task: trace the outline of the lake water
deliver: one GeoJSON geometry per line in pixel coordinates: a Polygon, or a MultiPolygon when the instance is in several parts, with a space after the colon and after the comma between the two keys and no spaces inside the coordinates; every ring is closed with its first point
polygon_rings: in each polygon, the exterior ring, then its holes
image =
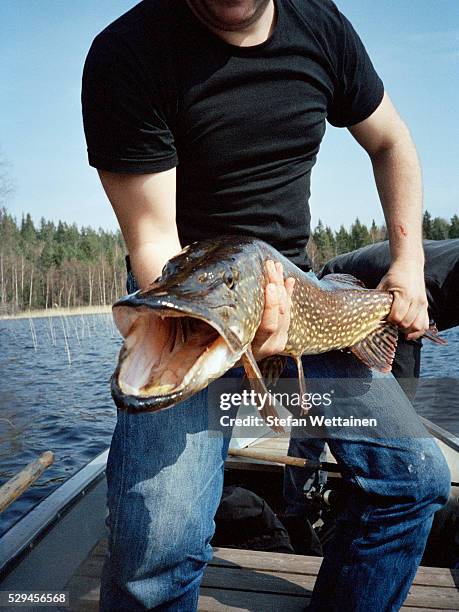
{"type": "MultiPolygon", "coordinates": [[[[29,462],[47,449],[55,452],[55,462],[26,493],[2,514],[1,534],[33,506],[108,446],[115,423],[116,411],[110,396],[109,380],[114,368],[121,341],[109,315],[76,316],[0,321],[0,485],[15,474],[29,462]]],[[[424,393],[426,399],[418,404],[418,411],[459,437],[459,427],[457,418],[459,369],[459,328],[442,334],[450,343],[446,346],[436,346],[424,342],[422,376],[448,379],[445,389],[438,393],[433,382],[424,393]]]]}

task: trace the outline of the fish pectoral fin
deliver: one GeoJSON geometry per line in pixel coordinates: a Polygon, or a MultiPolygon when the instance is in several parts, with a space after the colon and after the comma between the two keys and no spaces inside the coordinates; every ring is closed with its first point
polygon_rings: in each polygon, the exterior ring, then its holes
{"type": "Polygon", "coordinates": [[[266,386],[276,385],[285,367],[287,360],[286,356],[278,355],[273,355],[275,356],[268,357],[264,359],[258,364],[262,378],[266,381],[266,386]]]}
{"type": "Polygon", "coordinates": [[[354,276],[350,274],[342,273],[331,273],[333,274],[328,274],[323,277],[320,282],[325,284],[329,284],[331,289],[340,288],[344,288],[348,289],[352,288],[357,289],[362,288],[366,288],[365,284],[354,276]]]}
{"type": "Polygon", "coordinates": [[[390,372],[395,354],[398,340],[398,329],[395,325],[388,323],[381,323],[383,324],[361,341],[350,347],[350,351],[369,367],[385,373],[390,372]]]}
{"type": "MultiPolygon", "coordinates": [[[[276,399],[271,395],[266,386],[257,363],[249,346],[247,350],[242,357],[243,364],[245,369],[246,375],[251,387],[255,392],[258,399],[259,413],[266,422],[268,416],[274,417],[277,420],[279,416],[277,409],[282,407],[276,399]]],[[[284,433],[285,431],[283,427],[279,425],[270,425],[271,429],[278,433],[284,433]]]]}
{"type": "Polygon", "coordinates": [[[302,416],[308,412],[308,408],[304,407],[303,401],[306,397],[306,388],[304,372],[301,357],[301,355],[295,357],[298,373],[299,390],[300,392],[302,411],[302,416]]]}

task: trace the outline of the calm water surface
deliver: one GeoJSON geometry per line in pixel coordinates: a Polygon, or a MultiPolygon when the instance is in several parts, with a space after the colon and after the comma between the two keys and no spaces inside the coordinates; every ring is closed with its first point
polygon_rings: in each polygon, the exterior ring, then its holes
{"type": "MultiPolygon", "coordinates": [[[[55,452],[55,462],[26,493],[3,513],[1,523],[1,534],[32,507],[109,445],[116,418],[116,411],[110,396],[109,379],[113,371],[121,341],[112,323],[111,315],[86,315],[0,322],[0,484],[15,474],[30,461],[46,450],[55,452]]],[[[417,402],[418,411],[459,437],[459,428],[457,416],[459,391],[459,328],[442,334],[449,342],[448,347],[434,346],[426,342],[423,351],[423,377],[449,378],[439,393],[437,381],[430,381],[417,402]]]]}

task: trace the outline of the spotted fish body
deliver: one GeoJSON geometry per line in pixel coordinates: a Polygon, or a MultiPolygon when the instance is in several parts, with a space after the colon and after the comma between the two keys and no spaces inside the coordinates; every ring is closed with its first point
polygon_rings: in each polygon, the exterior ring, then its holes
{"type": "Polygon", "coordinates": [[[171,406],[195,393],[220,376],[242,359],[249,378],[255,379],[259,388],[266,390],[257,364],[251,352],[251,343],[260,324],[264,308],[265,287],[268,282],[266,260],[282,262],[285,278],[293,276],[296,280],[291,300],[291,319],[284,354],[293,357],[298,364],[300,387],[302,383],[301,356],[348,348],[369,366],[385,371],[389,371],[397,343],[397,328],[385,321],[391,307],[393,296],[387,292],[365,289],[356,278],[348,275],[329,275],[318,281],[314,275],[305,273],[269,245],[255,238],[225,236],[219,239],[193,243],[166,264],[160,277],[146,289],[125,297],[114,304],[113,311],[115,322],[125,339],[116,370],[112,378],[112,395],[119,408],[135,412],[160,410],[171,406]]]}
{"type": "Polygon", "coordinates": [[[283,263],[286,276],[293,276],[296,280],[291,309],[291,322],[288,333],[288,339],[284,353],[293,356],[322,353],[332,350],[348,348],[356,344],[381,327],[382,322],[390,312],[393,296],[387,292],[364,289],[355,278],[345,275],[331,275],[318,282],[312,275],[297,272],[297,268],[284,259],[283,263]]]}

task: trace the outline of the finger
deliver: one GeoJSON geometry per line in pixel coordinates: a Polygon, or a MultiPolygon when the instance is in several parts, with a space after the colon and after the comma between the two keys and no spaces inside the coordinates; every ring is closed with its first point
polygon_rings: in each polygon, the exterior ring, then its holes
{"type": "Polygon", "coordinates": [[[396,292],[400,292],[401,290],[400,286],[394,284],[384,277],[382,278],[380,282],[375,289],[375,290],[380,291],[386,291],[394,293],[396,292]]]}
{"type": "Polygon", "coordinates": [[[276,333],[278,328],[279,312],[279,302],[278,293],[276,285],[272,283],[268,283],[265,292],[265,306],[261,322],[257,334],[260,334],[264,337],[276,333]]]}
{"type": "Polygon", "coordinates": [[[411,327],[418,317],[420,313],[418,307],[413,303],[411,303],[407,312],[403,318],[398,324],[407,334],[411,331],[416,331],[411,329],[411,327]]]}
{"type": "Polygon", "coordinates": [[[410,341],[416,340],[423,337],[425,330],[420,331],[414,332],[413,332],[406,334],[406,339],[410,341]]]}
{"type": "Polygon", "coordinates": [[[276,278],[276,285],[278,290],[279,302],[279,315],[285,315],[288,308],[288,298],[284,284],[284,280],[283,267],[281,262],[275,262],[276,278]]]}
{"type": "Polygon", "coordinates": [[[271,260],[267,260],[266,263],[266,268],[268,276],[268,283],[278,284],[277,283],[278,278],[277,274],[277,271],[274,262],[271,260]]]}
{"type": "Polygon", "coordinates": [[[425,332],[429,327],[429,321],[428,317],[424,311],[419,313],[417,317],[410,327],[407,331],[407,336],[406,336],[408,340],[414,340],[420,338],[425,332]]]}
{"type": "Polygon", "coordinates": [[[283,287],[284,282],[283,273],[283,267],[281,263],[276,261],[275,266],[277,274],[277,283],[278,285],[283,287]]]}
{"type": "Polygon", "coordinates": [[[295,279],[292,277],[288,277],[284,282],[282,291],[280,291],[280,298],[279,311],[281,315],[285,315],[289,314],[290,309],[291,305],[291,300],[295,283],[295,279]]]}
{"type": "Polygon", "coordinates": [[[399,292],[394,292],[394,298],[390,313],[388,317],[389,321],[398,325],[402,321],[406,315],[408,311],[410,306],[410,302],[401,296],[399,292]]]}
{"type": "Polygon", "coordinates": [[[416,317],[409,327],[406,328],[407,334],[411,333],[424,332],[428,327],[428,322],[426,319],[425,313],[421,310],[416,317]]]}
{"type": "MultiPolygon", "coordinates": [[[[272,284],[279,288],[279,280],[279,276],[278,271],[276,265],[273,260],[266,260],[266,267],[268,274],[268,284],[272,284]]],[[[278,297],[276,307],[283,311],[283,306],[280,301],[282,297],[278,289],[278,297]]]]}
{"type": "Polygon", "coordinates": [[[284,308],[282,314],[287,315],[283,317],[286,319],[286,324],[288,328],[290,317],[290,311],[292,303],[292,297],[295,284],[295,279],[289,276],[284,283],[284,287],[283,294],[285,307],[284,308]]]}
{"type": "Polygon", "coordinates": [[[379,283],[375,289],[379,291],[387,291],[395,293],[395,292],[399,292],[402,290],[398,284],[394,284],[394,280],[390,274],[385,274],[381,279],[379,283]]]}
{"type": "Polygon", "coordinates": [[[291,277],[288,277],[285,282],[285,287],[288,297],[291,298],[293,294],[293,292],[295,285],[295,278],[291,277]]]}
{"type": "Polygon", "coordinates": [[[407,340],[410,341],[418,340],[420,337],[421,339],[424,334],[424,332],[420,331],[419,332],[411,333],[407,334],[406,337],[407,340]]]}
{"type": "Polygon", "coordinates": [[[424,332],[417,332],[415,333],[407,334],[406,337],[407,340],[412,341],[417,340],[423,336],[424,334],[424,332]]]}

